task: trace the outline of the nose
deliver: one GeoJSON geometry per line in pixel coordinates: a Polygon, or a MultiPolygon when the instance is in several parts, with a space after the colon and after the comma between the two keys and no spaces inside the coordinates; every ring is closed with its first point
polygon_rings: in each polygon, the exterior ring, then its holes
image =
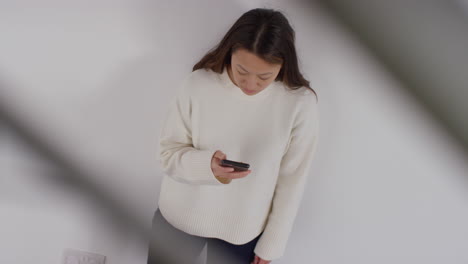
{"type": "Polygon", "coordinates": [[[253,78],[246,78],[244,81],[245,88],[249,90],[254,90],[257,85],[256,80],[253,78]]]}

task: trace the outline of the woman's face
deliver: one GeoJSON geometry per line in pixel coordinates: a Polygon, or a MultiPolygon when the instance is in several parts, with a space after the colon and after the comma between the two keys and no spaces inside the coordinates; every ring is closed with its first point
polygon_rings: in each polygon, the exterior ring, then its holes
{"type": "Polygon", "coordinates": [[[228,66],[228,72],[233,83],[241,89],[246,95],[254,95],[260,92],[275,80],[281,68],[281,64],[271,64],[265,61],[254,54],[244,49],[239,49],[232,53],[230,69],[228,66]]]}

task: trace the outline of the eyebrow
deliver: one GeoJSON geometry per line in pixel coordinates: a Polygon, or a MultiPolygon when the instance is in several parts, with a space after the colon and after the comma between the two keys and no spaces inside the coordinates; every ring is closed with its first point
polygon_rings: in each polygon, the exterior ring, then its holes
{"type": "MultiPolygon", "coordinates": [[[[249,72],[239,64],[236,65],[241,68],[243,70],[247,72],[249,72]]],[[[272,72],[268,72],[268,73],[257,74],[260,75],[265,75],[272,74],[272,72]]]]}

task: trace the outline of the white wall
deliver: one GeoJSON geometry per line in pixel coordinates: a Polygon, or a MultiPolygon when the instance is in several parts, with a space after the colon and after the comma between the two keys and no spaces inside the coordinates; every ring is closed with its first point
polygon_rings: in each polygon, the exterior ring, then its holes
{"type": "MultiPolygon", "coordinates": [[[[304,198],[285,256],[274,263],[462,263],[468,262],[468,209],[466,156],[444,132],[404,91],[398,83],[346,32],[316,6],[294,1],[105,1],[64,2],[60,1],[4,1],[0,5],[0,74],[16,87],[2,90],[17,100],[32,122],[44,125],[40,128],[55,143],[65,142],[67,150],[93,167],[104,165],[106,173],[94,180],[111,192],[118,195],[149,227],[159,193],[161,170],[155,160],[160,122],[176,85],[202,55],[217,43],[226,31],[243,12],[258,6],[280,8],[290,20],[297,33],[297,47],[303,72],[318,93],[321,113],[321,139],[304,198]]],[[[0,128],[0,263],[59,263],[63,248],[75,248],[107,255],[108,264],[146,263],[146,245],[127,231],[118,228],[94,206],[97,202],[47,179],[53,171],[7,130],[0,128]]]]}

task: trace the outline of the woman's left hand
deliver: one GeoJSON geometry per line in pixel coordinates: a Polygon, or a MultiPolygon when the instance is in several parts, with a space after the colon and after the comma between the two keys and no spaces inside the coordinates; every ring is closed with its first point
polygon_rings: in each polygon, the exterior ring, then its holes
{"type": "Polygon", "coordinates": [[[272,261],[262,259],[256,255],[255,256],[255,257],[252,263],[250,264],[268,264],[272,261]]]}

